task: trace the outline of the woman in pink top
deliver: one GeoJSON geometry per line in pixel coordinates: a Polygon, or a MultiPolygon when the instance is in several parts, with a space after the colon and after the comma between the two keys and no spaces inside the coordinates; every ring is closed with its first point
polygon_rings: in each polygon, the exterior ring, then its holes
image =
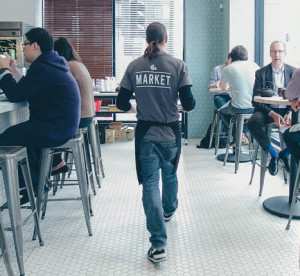
{"type": "MultiPolygon", "coordinates": [[[[95,117],[94,97],[93,93],[92,80],[88,71],[81,59],[68,39],[63,37],[59,37],[54,43],[54,50],[58,52],[59,55],[64,57],[68,63],[70,71],[76,80],[79,88],[81,99],[81,114],[79,128],[87,127],[92,121],[94,115],[95,117]]],[[[52,175],[68,171],[68,168],[64,160],[61,159],[59,154],[56,154],[53,160],[52,175]]]]}

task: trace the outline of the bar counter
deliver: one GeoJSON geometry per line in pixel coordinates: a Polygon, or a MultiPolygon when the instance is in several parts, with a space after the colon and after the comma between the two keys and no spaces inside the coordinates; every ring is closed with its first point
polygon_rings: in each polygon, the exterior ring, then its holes
{"type": "MultiPolygon", "coordinates": [[[[13,125],[26,121],[29,117],[29,115],[28,102],[12,103],[6,100],[0,100],[0,133],[4,132],[7,128],[13,125]]],[[[0,172],[0,206],[2,206],[5,202],[5,193],[3,183],[2,172],[0,172]]]]}

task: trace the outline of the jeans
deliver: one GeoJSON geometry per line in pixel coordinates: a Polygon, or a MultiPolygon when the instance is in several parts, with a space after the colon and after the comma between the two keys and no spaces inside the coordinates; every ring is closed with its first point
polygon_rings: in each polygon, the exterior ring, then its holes
{"type": "Polygon", "coordinates": [[[175,166],[178,149],[177,146],[176,141],[158,142],[153,142],[146,140],[142,140],[139,144],[139,154],[138,158],[140,162],[143,178],[143,204],[146,217],[146,222],[147,228],[151,235],[149,240],[153,248],[161,249],[166,246],[167,235],[164,220],[163,213],[172,214],[176,209],[178,205],[177,192],[178,194],[178,183],[175,166]],[[159,174],[161,168],[162,182],[162,200],[160,196],[159,181],[159,174]]]}
{"type": "Polygon", "coordinates": [[[219,109],[221,107],[230,100],[231,100],[231,99],[230,95],[215,95],[214,98],[214,105],[215,109],[219,109]]]}

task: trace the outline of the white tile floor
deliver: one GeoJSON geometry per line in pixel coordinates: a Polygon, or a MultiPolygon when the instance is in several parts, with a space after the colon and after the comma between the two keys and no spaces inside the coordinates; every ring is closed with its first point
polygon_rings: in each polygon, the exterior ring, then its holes
{"type": "MultiPolygon", "coordinates": [[[[262,205],[263,199],[276,195],[288,195],[288,186],[284,184],[282,174],[275,177],[266,174],[265,187],[262,198],[258,197],[258,169],[252,187],[248,185],[251,168],[249,163],[241,164],[238,174],[234,174],[234,165],[229,163],[224,168],[222,163],[216,160],[213,150],[195,148],[196,141],[190,140],[188,146],[183,146],[182,155],[178,173],[180,185],[179,192],[179,208],[173,219],[167,223],[168,241],[167,249],[168,261],[155,265],[148,261],[146,255],[149,245],[142,204],[142,187],[138,186],[135,173],[134,152],[134,141],[102,145],[106,178],[102,182],[102,187],[92,199],[94,215],[91,219],[93,235],[89,238],[83,216],[81,201],[49,202],[45,220],[40,223],[45,245],[41,248],[37,241],[31,241],[32,222],[24,226],[24,258],[26,275],[181,275],[299,275],[299,221],[292,221],[290,231],[285,230],[287,219],[276,217],[264,211],[262,205]]],[[[18,274],[11,233],[6,231],[14,271],[18,274]]],[[[66,187],[55,196],[78,195],[78,187],[66,187]]],[[[3,259],[0,259],[0,275],[6,275],[3,259]]],[[[3,215],[7,224],[8,220],[6,210],[3,215]]]]}

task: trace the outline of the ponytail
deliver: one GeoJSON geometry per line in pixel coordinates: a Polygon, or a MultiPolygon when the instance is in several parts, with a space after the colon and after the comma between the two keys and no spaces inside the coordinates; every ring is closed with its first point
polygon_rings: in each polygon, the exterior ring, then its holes
{"type": "Polygon", "coordinates": [[[144,57],[148,57],[150,60],[154,57],[158,55],[160,51],[160,45],[164,44],[167,34],[166,28],[163,24],[156,22],[149,24],[146,31],[146,39],[148,43],[148,47],[146,49],[144,53],[144,57]]]}

